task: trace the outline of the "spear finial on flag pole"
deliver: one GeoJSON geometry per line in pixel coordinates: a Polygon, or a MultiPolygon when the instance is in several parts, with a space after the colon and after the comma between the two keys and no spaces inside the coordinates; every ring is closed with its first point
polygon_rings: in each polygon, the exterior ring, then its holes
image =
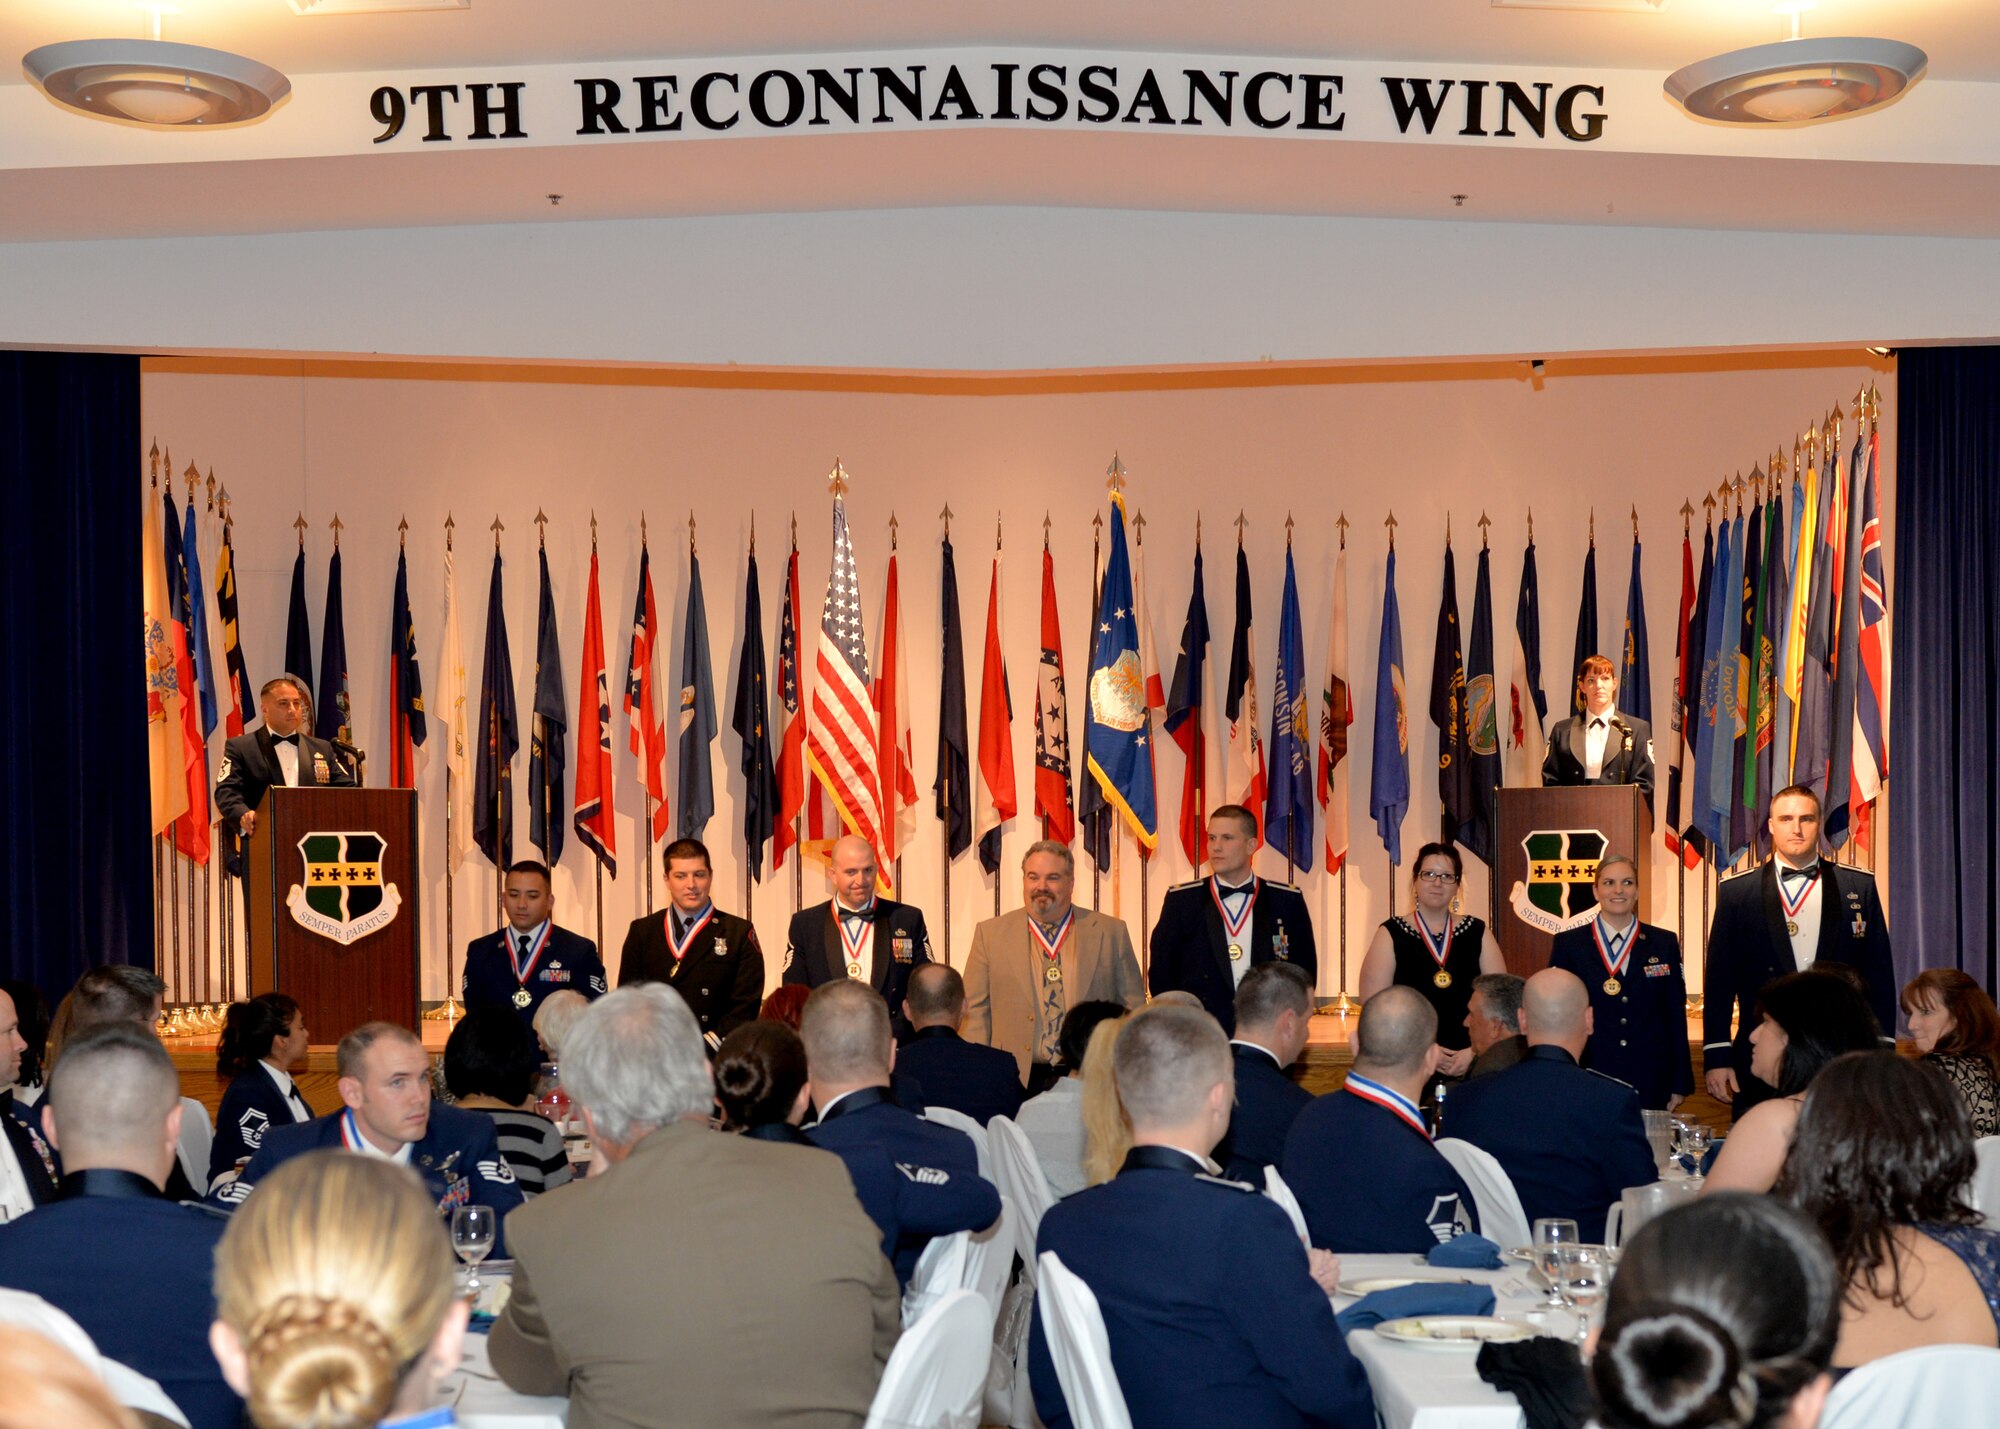
{"type": "Polygon", "coordinates": [[[898,551],[898,538],[899,522],[892,507],[888,522],[890,534],[892,555],[898,551]]]}
{"type": "Polygon", "coordinates": [[[1146,519],[1142,510],[1136,512],[1132,524],[1135,537],[1135,544],[1143,548],[1143,529],[1146,523],[1146,519]]]}
{"type": "MultiPolygon", "coordinates": [[[[953,514],[947,502],[940,513],[940,519],[943,524],[943,535],[947,541],[950,536],[950,524],[953,514]]],[[[796,523],[794,517],[794,529],[796,523]]]]}
{"type": "MultiPolygon", "coordinates": [[[[590,516],[591,539],[593,555],[597,549],[597,529],[598,523],[593,509],[590,516]]],[[[752,522],[752,548],[754,554],[754,512],[752,522]]]]}
{"type": "Polygon", "coordinates": [[[1448,550],[1451,545],[1451,516],[1449,511],[1446,512],[1446,546],[1448,550]]]}
{"type": "Polygon", "coordinates": [[[304,545],[305,533],[308,528],[308,524],[301,510],[294,523],[298,533],[298,544],[301,551],[303,551],[304,545]]]}
{"type": "Polygon", "coordinates": [[[200,475],[197,465],[191,461],[189,466],[183,474],[188,486],[188,502],[193,502],[200,475]]]}
{"type": "Polygon", "coordinates": [[[1052,516],[1046,508],[1043,526],[1044,530],[1044,551],[1048,551],[1050,547],[1050,531],[1052,527],[1052,516]]]}
{"type": "Polygon", "coordinates": [[[749,543],[749,555],[754,557],[756,550],[756,538],[755,515],[754,509],[750,516],[749,543]]]}
{"type": "Polygon", "coordinates": [[[1705,494],[1703,505],[1706,510],[1705,520],[1706,528],[1713,530],[1714,509],[1716,504],[1716,497],[1712,494],[1705,494]]]}
{"type": "Polygon", "coordinates": [[[1126,470],[1115,451],[1113,459],[1107,470],[1107,484],[1109,491],[1115,495],[1121,493],[1126,483],[1126,470]]]}
{"type": "MultiPolygon", "coordinates": [[[[1393,515],[1393,511],[1390,511],[1384,523],[1389,533],[1389,551],[1394,552],[1395,529],[1398,523],[1393,515]]],[[[1532,527],[1530,518],[1531,543],[1532,541],[1532,527]]]]}
{"type": "Polygon", "coordinates": [[[1338,516],[1335,523],[1339,533],[1339,549],[1345,551],[1347,529],[1350,524],[1343,511],[1338,516]]]}
{"type": "Polygon", "coordinates": [[[1195,543],[1197,552],[1199,552],[1201,544],[1201,536],[1202,516],[1198,510],[1197,517],[1195,535],[1195,543]]]}
{"type": "Polygon", "coordinates": [[[546,525],[549,519],[543,510],[539,508],[532,522],[538,526],[538,548],[546,549],[546,525]]]}
{"type": "Polygon", "coordinates": [[[1594,506],[1591,506],[1589,514],[1588,537],[1588,544],[1594,548],[1594,506]]]}
{"type": "Polygon", "coordinates": [[[225,528],[233,527],[232,500],[225,483],[219,490],[217,499],[218,511],[225,528]]]}
{"type": "Polygon", "coordinates": [[[1691,520],[1694,509],[1690,501],[1684,501],[1681,513],[1684,519],[1684,539],[1691,534],[1691,520]]]}
{"type": "Polygon", "coordinates": [[[334,551],[338,552],[339,548],[340,532],[344,526],[336,512],[329,524],[333,534],[334,551]]]}
{"type": "Polygon", "coordinates": [[[1491,522],[1484,510],[1476,523],[1481,530],[1482,550],[1487,550],[1489,546],[1488,535],[1491,522]]]}
{"type": "Polygon", "coordinates": [[[448,553],[453,550],[453,535],[455,523],[449,511],[444,526],[446,534],[446,547],[448,553]]]}
{"type": "Polygon", "coordinates": [[[1288,552],[1291,548],[1294,524],[1293,514],[1289,510],[1285,521],[1286,537],[1286,545],[1288,552]]]}
{"type": "Polygon", "coordinates": [[[995,548],[997,554],[1002,551],[1002,534],[1003,522],[1001,513],[996,513],[996,543],[995,548]]]}
{"type": "Polygon", "coordinates": [[[501,533],[505,529],[497,513],[495,520],[490,528],[494,534],[496,555],[501,552],[501,533]]]}
{"type": "Polygon", "coordinates": [[[828,475],[828,489],[837,499],[842,498],[850,486],[850,480],[839,457],[837,457],[834,467],[828,475]]]}
{"type": "Polygon", "coordinates": [[[406,550],[406,538],[409,525],[405,514],[399,521],[398,529],[399,533],[399,552],[406,550]]]}
{"type": "Polygon", "coordinates": [[[688,525],[691,557],[697,555],[696,520],[694,513],[691,509],[688,525]]]}
{"type": "Polygon", "coordinates": [[[1634,504],[1631,510],[1630,516],[1633,532],[1633,538],[1635,542],[1639,540],[1639,520],[1636,508],[1636,504],[1634,504]]]}
{"type": "Polygon", "coordinates": [[[156,490],[158,485],[158,474],[161,455],[159,446],[155,438],[149,457],[151,472],[150,485],[156,490]]]}
{"type": "Polygon", "coordinates": [[[213,468],[211,464],[206,481],[207,509],[212,512],[215,508],[218,487],[213,468]]]}

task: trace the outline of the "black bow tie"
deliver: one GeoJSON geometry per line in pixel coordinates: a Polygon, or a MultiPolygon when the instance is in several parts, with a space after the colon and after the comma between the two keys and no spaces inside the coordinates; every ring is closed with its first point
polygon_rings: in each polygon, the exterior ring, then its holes
{"type": "Polygon", "coordinates": [[[1607,720],[1602,717],[1598,717],[1591,720],[1590,727],[1594,729],[1607,728],[1607,720]]]}
{"type": "Polygon", "coordinates": [[[876,916],[876,909],[871,905],[868,909],[854,910],[843,907],[840,910],[840,915],[843,920],[856,920],[864,922],[873,922],[876,916]]]}
{"type": "Polygon", "coordinates": [[[1235,886],[1223,885],[1218,881],[1217,888],[1219,895],[1225,898],[1248,894],[1254,890],[1254,882],[1235,886]]]}
{"type": "Polygon", "coordinates": [[[297,733],[287,735],[272,735],[273,744],[283,743],[292,745],[296,749],[299,737],[297,733]]]}
{"type": "Polygon", "coordinates": [[[1818,871],[1812,867],[1803,869],[1786,866],[1781,869],[1781,878],[1787,882],[1798,879],[1805,879],[1814,875],[1818,871]]]}

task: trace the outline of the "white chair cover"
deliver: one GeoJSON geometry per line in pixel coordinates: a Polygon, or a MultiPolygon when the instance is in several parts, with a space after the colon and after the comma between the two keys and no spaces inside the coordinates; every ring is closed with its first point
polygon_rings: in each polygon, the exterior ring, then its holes
{"type": "Polygon", "coordinates": [[[1978,1138],[1975,1144],[1978,1165],[1971,1189],[1971,1200],[1974,1208],[1980,1212],[1983,1226],[1989,1230],[2000,1229],[2000,1135],[1978,1138]]]}
{"type": "Polygon", "coordinates": [[[213,1138],[212,1121],[204,1105],[197,1100],[183,1096],[180,1100],[182,1111],[178,1150],[178,1157],[181,1167],[197,1197],[205,1196],[209,1190],[208,1170],[213,1138]]]}
{"type": "Polygon", "coordinates": [[[1531,1231],[1517,1193],[1504,1169],[1490,1153],[1462,1139],[1444,1138],[1435,1142],[1436,1148],[1463,1178],[1472,1192],[1480,1216],[1480,1233],[1504,1249],[1530,1244],[1531,1231]]]}
{"type": "Polygon", "coordinates": [[[904,1291],[902,1305],[902,1322],[906,1331],[952,1291],[964,1288],[967,1276],[971,1236],[968,1231],[933,1238],[924,1249],[904,1291]]]}
{"type": "Polygon", "coordinates": [[[987,1130],[972,1118],[961,1112],[946,1107],[927,1107],[923,1116],[929,1121],[963,1131],[973,1142],[976,1149],[979,1174],[989,1180],[993,1179],[992,1161],[987,1130]]]}
{"type": "Polygon", "coordinates": [[[1264,1194],[1286,1212],[1303,1244],[1310,1248],[1310,1236],[1303,1214],[1302,1207],[1275,1165],[1266,1167],[1264,1194]]]}
{"type": "Polygon", "coordinates": [[[1055,1199],[1028,1137],[1011,1118],[996,1116],[986,1127],[991,1143],[995,1182],[1003,1197],[1013,1202],[1016,1243],[1031,1283],[1035,1280],[1036,1248],[1040,1221],[1055,1199]]]}
{"type": "Polygon", "coordinates": [[[1075,1429],[1132,1429],[1132,1420],[1111,1362],[1107,1331],[1095,1295],[1079,1277],[1067,1270],[1053,1251],[1040,1254],[1038,1305],[1053,1364],[1075,1429]]]}
{"type": "Polygon", "coordinates": [[[962,1288],[944,1293],[916,1323],[907,1326],[884,1370],[863,1429],[978,1429],[993,1330],[993,1318],[982,1296],[962,1288]]]}
{"type": "Polygon", "coordinates": [[[1001,1215],[993,1224],[982,1231],[972,1233],[968,1241],[963,1269],[963,1287],[976,1291],[986,1300],[992,1315],[998,1316],[1002,1299],[1012,1272],[1016,1247],[1016,1214],[1011,1200],[1003,1194],[1001,1198],[1001,1215]]]}
{"type": "Polygon", "coordinates": [[[1955,1429],[1982,1420],[2000,1400],[2000,1349],[1940,1344],[1906,1351],[1865,1364],[1842,1378],[1828,1397],[1820,1422],[1821,1429],[1955,1429]]]}
{"type": "Polygon", "coordinates": [[[156,1415],[186,1429],[190,1420],[156,1381],[101,1353],[87,1333],[69,1315],[40,1297],[23,1291],[0,1289],[0,1322],[37,1332],[65,1349],[97,1376],[120,1404],[156,1415]]]}

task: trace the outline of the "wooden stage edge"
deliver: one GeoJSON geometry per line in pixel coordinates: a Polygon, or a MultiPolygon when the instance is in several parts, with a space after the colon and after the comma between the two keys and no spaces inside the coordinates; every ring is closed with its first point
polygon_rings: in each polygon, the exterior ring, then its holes
{"type": "MultiPolygon", "coordinates": [[[[1351,1043],[1355,1017],[1323,1014],[1313,1018],[1308,1044],[1292,1076],[1315,1096],[1339,1089],[1354,1058],[1351,1043]]],[[[180,1075],[183,1094],[202,1102],[214,1116],[225,1084],[215,1071],[213,1037],[173,1040],[166,1045],[180,1075]]],[[[304,1066],[293,1074],[302,1094],[322,1115],[338,1107],[335,1046],[318,1045],[309,1047],[304,1066]]],[[[1730,1109],[1699,1091],[1680,1107],[1680,1114],[1723,1132],[1730,1126],[1730,1109]]],[[[449,1030],[443,1022],[425,1021],[420,1026],[426,1049],[440,1054],[449,1030]]],[[[1697,1087],[1701,1085],[1703,1070],[1699,1022],[1689,1019],[1688,1033],[1697,1087]]]]}

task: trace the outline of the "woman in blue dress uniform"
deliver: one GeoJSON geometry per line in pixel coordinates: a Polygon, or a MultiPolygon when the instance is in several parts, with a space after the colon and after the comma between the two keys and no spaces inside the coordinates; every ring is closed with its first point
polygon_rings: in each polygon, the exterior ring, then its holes
{"type": "Polygon", "coordinates": [[[1693,1089],[1682,956],[1675,932],[1637,920],[1638,874],[1632,858],[1611,854],[1598,865],[1595,887],[1600,912],[1588,923],[1555,936],[1549,964],[1579,976],[1589,992],[1595,1023],[1582,1061],[1586,1067],[1629,1083],[1638,1091],[1642,1108],[1673,1110],[1693,1089]]]}
{"type": "Polygon", "coordinates": [[[1507,971],[1501,950],[1484,921],[1455,912],[1463,864],[1455,846],[1431,842],[1418,851],[1413,874],[1413,908],[1409,915],[1394,915],[1382,923],[1373,935],[1360,972],[1359,991],[1362,1002],[1393,984],[1412,987],[1429,1000],[1438,1012],[1439,1075],[1446,1078],[1462,1077],[1471,1064],[1470,1034],[1466,1021],[1473,980],[1481,974],[1507,971]]]}
{"type": "Polygon", "coordinates": [[[308,1033],[299,1004],[286,994],[272,992],[230,1005],[217,1049],[217,1075],[231,1078],[218,1107],[208,1170],[210,1183],[243,1165],[261,1146],[266,1130],[312,1120],[316,1114],[297,1089],[289,1073],[305,1058],[308,1033]]]}

